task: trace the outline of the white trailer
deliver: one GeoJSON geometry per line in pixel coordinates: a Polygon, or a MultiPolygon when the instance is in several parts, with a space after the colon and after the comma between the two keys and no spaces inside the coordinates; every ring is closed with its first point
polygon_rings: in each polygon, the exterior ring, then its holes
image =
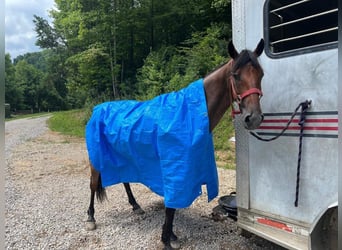
{"type": "Polygon", "coordinates": [[[259,59],[265,73],[262,83],[263,96],[261,102],[265,118],[256,133],[263,138],[270,138],[280,133],[287,123],[296,107],[302,102],[312,101],[306,113],[302,136],[302,148],[299,148],[300,135],[299,114],[297,114],[283,135],[271,142],[264,142],[257,139],[244,129],[238,115],[234,121],[236,132],[236,154],[237,174],[236,181],[238,220],[238,226],[247,231],[274,242],[289,249],[337,249],[338,170],[338,112],[342,112],[338,110],[338,55],[337,51],[338,31],[338,0],[332,0],[232,0],[233,41],[238,50],[245,48],[252,48],[261,38],[265,38],[265,52],[259,59]],[[297,179],[298,162],[300,162],[300,171],[297,179]],[[297,192],[298,204],[294,206],[297,192]]]}

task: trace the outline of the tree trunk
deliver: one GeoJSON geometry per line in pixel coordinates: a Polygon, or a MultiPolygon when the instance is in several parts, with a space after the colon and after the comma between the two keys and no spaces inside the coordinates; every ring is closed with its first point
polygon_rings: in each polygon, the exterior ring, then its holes
{"type": "Polygon", "coordinates": [[[151,21],[150,26],[151,24],[150,29],[150,38],[151,40],[150,51],[153,51],[154,47],[154,3],[153,1],[155,0],[151,0],[150,13],[150,23],[151,21]]]}
{"type": "MultiPolygon", "coordinates": [[[[116,88],[117,79],[116,74],[117,55],[117,50],[116,31],[116,8],[117,10],[116,0],[113,0],[113,40],[113,55],[112,55],[111,56],[111,68],[112,80],[112,84],[114,99],[117,97],[116,88]]],[[[110,47],[111,49],[111,44],[110,47]]],[[[112,53],[111,51],[111,55],[112,53]]]]}

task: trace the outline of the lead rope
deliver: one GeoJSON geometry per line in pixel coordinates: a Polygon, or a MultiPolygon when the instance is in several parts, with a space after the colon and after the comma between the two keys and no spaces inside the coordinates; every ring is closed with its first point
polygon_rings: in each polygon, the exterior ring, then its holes
{"type": "Polygon", "coordinates": [[[299,143],[298,159],[297,164],[297,170],[296,189],[294,207],[298,207],[299,188],[300,180],[301,154],[302,156],[302,141],[304,133],[304,129],[305,117],[307,109],[309,108],[311,104],[311,100],[306,100],[305,102],[301,102],[296,108],[286,125],[281,132],[277,135],[271,138],[267,138],[267,139],[261,137],[255,133],[254,132],[250,132],[250,134],[259,140],[263,141],[268,142],[272,141],[278,138],[285,133],[289,126],[292,122],[297,113],[297,112],[301,107],[300,119],[298,125],[300,126],[299,143]]]}
{"type": "Polygon", "coordinates": [[[303,134],[304,129],[305,117],[306,112],[310,105],[311,101],[308,101],[301,103],[301,111],[300,120],[298,124],[300,125],[299,145],[298,159],[297,166],[297,173],[296,188],[296,192],[295,201],[294,203],[295,207],[298,207],[299,188],[300,176],[301,157],[302,151],[302,141],[304,133],[303,134]]]}

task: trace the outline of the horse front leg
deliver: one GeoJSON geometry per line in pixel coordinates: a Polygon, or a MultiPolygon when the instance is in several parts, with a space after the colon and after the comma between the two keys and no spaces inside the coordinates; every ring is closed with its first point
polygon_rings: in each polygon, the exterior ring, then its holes
{"type": "Polygon", "coordinates": [[[134,213],[138,214],[142,214],[146,213],[144,211],[136,201],[134,197],[129,183],[123,183],[125,188],[125,190],[127,194],[129,202],[132,206],[134,213]]]}
{"type": "Polygon", "coordinates": [[[174,249],[178,249],[180,248],[180,244],[176,235],[174,234],[173,230],[173,226],[174,216],[176,209],[172,208],[166,208],[165,213],[165,221],[162,230],[162,235],[161,239],[164,244],[164,248],[165,250],[174,249]]]}
{"type": "Polygon", "coordinates": [[[90,204],[87,212],[88,216],[87,222],[86,224],[86,228],[88,231],[93,230],[97,229],[96,228],[95,220],[94,215],[95,211],[94,207],[94,203],[95,191],[91,190],[90,204]]]}

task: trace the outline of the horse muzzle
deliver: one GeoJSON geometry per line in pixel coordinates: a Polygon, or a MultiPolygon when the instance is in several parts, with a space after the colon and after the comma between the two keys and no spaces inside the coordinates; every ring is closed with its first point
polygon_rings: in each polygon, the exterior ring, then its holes
{"type": "Polygon", "coordinates": [[[253,112],[251,113],[245,112],[242,113],[242,118],[244,123],[244,127],[248,130],[253,130],[258,128],[262,122],[264,118],[264,115],[260,112],[253,112]]]}

